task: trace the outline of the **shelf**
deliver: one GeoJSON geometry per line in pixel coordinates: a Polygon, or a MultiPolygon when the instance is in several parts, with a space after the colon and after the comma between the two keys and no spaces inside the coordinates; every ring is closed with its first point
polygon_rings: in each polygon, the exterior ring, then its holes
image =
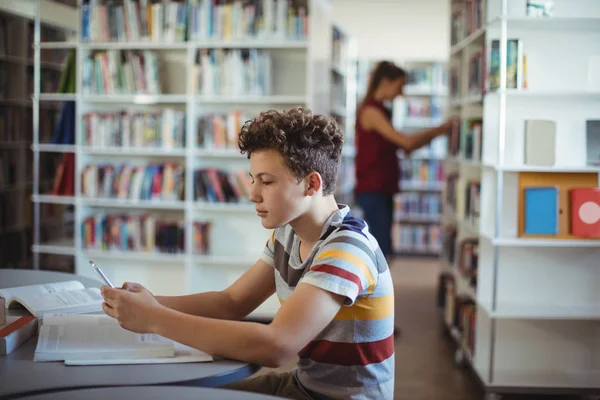
{"type": "Polygon", "coordinates": [[[191,41],[191,47],[199,49],[222,48],[245,48],[254,49],[252,48],[261,49],[304,49],[308,48],[308,40],[270,40],[251,40],[229,41],[222,40],[216,41],[191,41]]]}
{"type": "Polygon", "coordinates": [[[185,157],[186,153],[186,149],[176,148],[157,148],[115,147],[104,147],[84,146],[80,149],[85,153],[93,155],[111,155],[134,156],[145,156],[168,157],[185,157]]]}
{"type": "MultiPolygon", "coordinates": [[[[42,49],[73,49],[77,48],[78,44],[78,42],[74,41],[66,41],[62,42],[43,42],[38,45],[42,49]]],[[[36,46],[34,43],[34,47],[36,46]]]]}
{"type": "Polygon", "coordinates": [[[213,265],[226,266],[248,267],[255,263],[258,256],[254,258],[249,256],[244,257],[242,256],[224,256],[206,255],[202,255],[194,254],[193,257],[194,263],[197,264],[213,265]]]}
{"type": "Polygon", "coordinates": [[[497,391],[504,393],[523,393],[530,392],[538,395],[543,394],[564,395],[571,394],[582,395],[587,391],[592,391],[596,394],[600,388],[600,371],[563,372],[543,371],[538,372],[520,371],[518,369],[511,371],[494,371],[493,382],[490,383],[485,379],[487,390],[491,392],[497,391]]]}
{"type": "Polygon", "coordinates": [[[200,211],[228,212],[256,213],[254,203],[218,203],[200,202],[196,202],[195,205],[196,209],[200,211]]]}
{"type": "Polygon", "coordinates": [[[280,95],[251,96],[247,95],[233,96],[210,96],[198,95],[194,98],[196,103],[215,104],[259,104],[263,105],[274,104],[289,104],[293,105],[304,104],[307,102],[306,96],[280,95]]]}
{"type": "Polygon", "coordinates": [[[77,150],[75,145],[53,144],[40,144],[36,146],[31,146],[32,151],[42,152],[61,153],[73,153],[77,150]]]}
{"type": "Polygon", "coordinates": [[[534,89],[508,89],[504,90],[498,90],[487,92],[485,96],[497,96],[502,93],[506,93],[507,96],[518,97],[541,97],[545,98],[550,97],[557,97],[561,98],[570,97],[579,97],[596,99],[600,100],[600,91],[578,90],[556,90],[534,89]]]}
{"type": "Polygon", "coordinates": [[[73,256],[75,255],[74,240],[71,238],[61,238],[41,244],[32,246],[32,253],[48,254],[65,255],[73,256]]]}
{"type": "Polygon", "coordinates": [[[208,148],[199,148],[194,150],[194,154],[196,157],[211,158],[228,158],[248,160],[247,159],[246,155],[242,155],[239,149],[235,148],[214,149],[208,148]]]}
{"type": "Polygon", "coordinates": [[[496,306],[496,311],[491,312],[491,304],[487,303],[477,302],[491,318],[500,319],[516,319],[539,320],[600,320],[600,305],[596,306],[575,306],[553,305],[548,304],[540,305],[529,305],[507,304],[498,303],[496,306]]]}
{"type": "Polygon", "coordinates": [[[187,96],[184,94],[95,94],[93,95],[85,95],[81,96],[82,101],[86,102],[103,103],[121,103],[144,104],[168,104],[187,103],[187,96]]]}
{"type": "Polygon", "coordinates": [[[494,168],[495,170],[507,172],[536,172],[559,173],[563,172],[566,173],[600,173],[600,166],[544,166],[522,165],[516,165],[512,166],[506,165],[486,165],[486,167],[494,168]]]}
{"type": "Polygon", "coordinates": [[[71,196],[46,195],[45,195],[32,195],[32,201],[36,203],[54,204],[75,205],[75,197],[71,196]]]}
{"type": "Polygon", "coordinates": [[[107,49],[107,50],[114,49],[134,49],[145,50],[143,49],[152,50],[186,50],[189,46],[188,42],[170,42],[172,43],[149,41],[142,41],[138,42],[89,42],[80,44],[83,50],[107,49]]]}
{"type": "Polygon", "coordinates": [[[572,239],[554,239],[532,238],[519,237],[517,238],[500,238],[492,239],[492,244],[497,246],[512,247],[587,247],[585,248],[596,247],[600,249],[600,240],[572,239]]]}
{"type": "Polygon", "coordinates": [[[40,93],[38,99],[40,101],[56,101],[60,102],[69,101],[75,101],[76,99],[76,95],[72,93],[40,93]]]}
{"type": "Polygon", "coordinates": [[[508,30],[518,29],[537,30],[575,31],[600,31],[600,18],[580,18],[558,17],[524,17],[516,18],[510,17],[506,19],[508,30]]]}
{"type": "Polygon", "coordinates": [[[161,209],[184,210],[186,204],[182,201],[145,200],[117,199],[119,198],[93,198],[81,197],[81,202],[83,206],[98,207],[132,208],[133,209],[161,209]]]}
{"type": "Polygon", "coordinates": [[[151,252],[129,251],[107,250],[89,249],[85,248],[81,251],[87,256],[91,258],[116,259],[121,260],[128,260],[150,262],[150,261],[165,262],[184,262],[186,258],[186,253],[169,253],[151,252]]]}

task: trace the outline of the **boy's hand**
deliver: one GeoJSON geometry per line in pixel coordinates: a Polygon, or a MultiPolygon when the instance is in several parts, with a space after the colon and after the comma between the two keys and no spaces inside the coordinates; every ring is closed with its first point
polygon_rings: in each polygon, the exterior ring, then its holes
{"type": "Polygon", "coordinates": [[[122,327],[131,331],[139,333],[152,333],[155,329],[155,322],[156,312],[163,307],[148,290],[139,285],[135,286],[127,286],[130,288],[126,290],[104,286],[101,287],[101,293],[105,301],[102,306],[104,312],[108,315],[116,319],[122,327]]]}
{"type": "Polygon", "coordinates": [[[121,288],[122,290],[133,291],[145,290],[152,294],[149,290],[142,285],[138,283],[132,282],[124,282],[121,288]]]}

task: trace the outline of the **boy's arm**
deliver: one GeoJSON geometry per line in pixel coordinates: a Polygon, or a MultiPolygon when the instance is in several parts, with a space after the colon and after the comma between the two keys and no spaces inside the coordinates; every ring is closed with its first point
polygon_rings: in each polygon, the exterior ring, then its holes
{"type": "Polygon", "coordinates": [[[260,258],[256,263],[228,288],[222,291],[214,291],[182,296],[156,296],[157,300],[164,306],[182,313],[217,319],[239,320],[247,316],[275,292],[274,269],[260,258]]]}
{"type": "Polygon", "coordinates": [[[234,321],[227,321],[189,315],[164,307],[153,316],[152,331],[160,335],[216,356],[255,363],[268,367],[279,367],[296,354],[331,322],[343,304],[344,297],[309,284],[301,283],[283,304],[272,322],[268,325],[257,323],[234,321]]]}

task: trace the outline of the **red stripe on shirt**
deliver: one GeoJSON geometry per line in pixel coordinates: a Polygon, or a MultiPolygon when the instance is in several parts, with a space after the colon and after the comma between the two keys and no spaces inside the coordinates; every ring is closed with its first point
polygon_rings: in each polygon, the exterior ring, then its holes
{"type": "Polygon", "coordinates": [[[363,291],[362,284],[360,278],[356,275],[348,271],[332,265],[328,264],[320,264],[312,267],[311,266],[311,270],[315,271],[328,273],[342,278],[350,281],[354,283],[358,286],[358,293],[361,293],[363,291]]]}
{"type": "Polygon", "coordinates": [[[384,361],[393,355],[394,351],[394,338],[392,334],[389,337],[378,341],[358,343],[340,343],[322,340],[310,342],[306,347],[299,352],[299,357],[305,359],[309,359],[316,362],[346,366],[363,366],[384,361]]]}

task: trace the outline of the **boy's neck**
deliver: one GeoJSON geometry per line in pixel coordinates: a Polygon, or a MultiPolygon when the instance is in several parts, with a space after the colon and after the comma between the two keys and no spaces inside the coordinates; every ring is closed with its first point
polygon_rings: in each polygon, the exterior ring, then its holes
{"type": "Polygon", "coordinates": [[[301,241],[306,245],[314,246],[319,239],[323,227],[331,215],[339,210],[337,203],[333,195],[331,195],[319,199],[318,203],[314,205],[310,211],[304,214],[293,221],[290,224],[292,228],[301,241]]]}

